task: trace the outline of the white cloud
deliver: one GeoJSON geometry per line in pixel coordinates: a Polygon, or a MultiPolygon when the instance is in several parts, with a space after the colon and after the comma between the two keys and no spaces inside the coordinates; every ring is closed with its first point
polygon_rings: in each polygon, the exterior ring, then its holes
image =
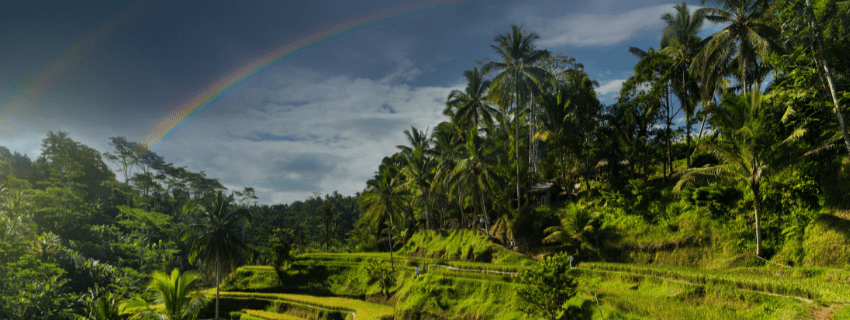
{"type": "Polygon", "coordinates": [[[660,20],[661,15],[673,12],[672,3],[641,8],[618,14],[570,14],[560,17],[553,17],[544,15],[536,16],[528,16],[524,19],[533,30],[538,30],[541,37],[539,42],[540,46],[574,46],[578,47],[589,46],[605,46],[620,43],[633,38],[641,33],[653,30],[659,30],[663,28],[664,22],[660,20]]]}
{"type": "MultiPolygon", "coordinates": [[[[416,87],[388,84],[386,78],[377,80],[344,77],[316,78],[309,70],[288,69],[265,77],[216,102],[214,112],[202,113],[156,151],[168,159],[187,159],[175,165],[186,166],[193,171],[205,170],[210,177],[220,178],[223,184],[230,186],[254,186],[260,203],[285,203],[305,199],[315,191],[325,194],[335,191],[351,196],[365,187],[366,180],[370,179],[383,158],[397,152],[396,145],[407,144],[403,131],[413,126],[423,131],[447,119],[441,114],[449,91],[462,87],[416,87]]],[[[412,70],[389,72],[394,77],[412,70]]]]}
{"type": "Polygon", "coordinates": [[[618,94],[623,84],[627,79],[616,79],[612,80],[601,83],[599,87],[595,89],[598,96],[605,96],[611,94],[618,94]]]}

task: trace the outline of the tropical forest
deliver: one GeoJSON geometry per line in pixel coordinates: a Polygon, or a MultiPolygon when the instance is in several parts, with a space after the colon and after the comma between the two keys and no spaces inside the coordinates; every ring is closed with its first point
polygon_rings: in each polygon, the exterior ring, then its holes
{"type": "Polygon", "coordinates": [[[444,96],[443,122],[428,128],[411,127],[395,134],[408,141],[382,160],[362,191],[349,195],[315,192],[307,199],[274,205],[258,204],[255,187],[226,188],[214,172],[193,172],[156,153],[149,145],[119,136],[102,138],[112,149],[104,153],[75,140],[73,132],[48,131],[41,142],[41,152],[35,159],[0,145],[0,319],[166,319],[170,320],[223,319],[262,320],[325,319],[850,319],[850,69],[850,2],[831,0],[704,0],[697,10],[684,2],[670,5],[671,12],[658,17],[665,25],[654,47],[623,46],[622,51],[634,60],[633,73],[624,83],[615,102],[602,103],[595,89],[600,85],[569,52],[547,50],[540,42],[539,30],[517,23],[492,32],[489,53],[457,73],[466,86],[444,96]],[[709,36],[699,36],[708,24],[723,25],[709,36]]]}

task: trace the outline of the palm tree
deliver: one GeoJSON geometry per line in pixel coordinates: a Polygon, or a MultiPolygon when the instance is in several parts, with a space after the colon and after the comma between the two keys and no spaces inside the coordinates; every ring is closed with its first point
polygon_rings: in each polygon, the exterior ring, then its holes
{"type": "Polygon", "coordinates": [[[130,314],[130,320],[153,318],[167,320],[192,320],[196,318],[201,309],[208,301],[208,297],[199,290],[203,280],[199,274],[192,272],[186,272],[180,276],[178,269],[174,268],[170,276],[160,271],[154,272],[151,280],[147,287],[147,291],[153,291],[156,297],[153,305],[137,296],[136,298],[122,303],[120,308],[121,314],[130,314]]]}
{"type": "MultiPolygon", "coordinates": [[[[677,15],[665,14],[660,18],[668,24],[662,31],[661,52],[671,57],[671,80],[686,116],[686,144],[690,151],[690,137],[691,121],[700,96],[700,91],[696,81],[691,75],[691,66],[700,49],[701,41],[697,34],[701,29],[704,19],[704,11],[698,11],[691,15],[687,5],[683,0],[682,5],[673,5],[677,15]]],[[[687,152],[687,167],[690,168],[690,152],[687,152]]]]}
{"type": "Polygon", "coordinates": [[[417,201],[425,206],[425,213],[426,223],[429,228],[432,228],[430,213],[430,208],[429,204],[431,200],[431,185],[433,180],[435,163],[434,159],[421,153],[402,153],[406,160],[407,164],[401,171],[408,179],[402,184],[402,188],[409,190],[418,190],[417,201]]]}
{"type": "Polygon", "coordinates": [[[59,236],[51,232],[49,232],[38,236],[30,242],[30,253],[39,258],[44,262],[47,262],[55,256],[61,248],[61,240],[59,236]]]}
{"type": "Polygon", "coordinates": [[[638,63],[634,66],[635,75],[628,80],[623,86],[624,90],[631,90],[639,85],[646,84],[650,85],[650,94],[656,96],[666,113],[663,117],[666,125],[664,135],[666,142],[667,158],[663,167],[664,177],[666,179],[668,175],[668,170],[672,175],[672,134],[670,128],[673,120],[679,111],[672,113],[672,107],[670,103],[670,81],[672,66],[672,60],[670,56],[656,51],[651,47],[645,51],[636,47],[630,47],[629,52],[640,59],[638,63]]]}
{"type": "Polygon", "coordinates": [[[718,65],[718,61],[731,60],[731,56],[735,56],[739,70],[738,76],[742,90],[748,89],[747,75],[751,69],[757,66],[757,56],[763,59],[773,52],[781,52],[781,48],[774,40],[779,36],[779,32],[766,24],[758,21],[770,14],[769,6],[771,1],[767,0],[703,0],[702,4],[710,3],[721,8],[701,8],[694,13],[704,15],[706,19],[715,23],[730,24],[725,28],[705,39],[704,45],[695,65],[699,69],[703,69],[711,65],[718,65]]]}
{"type": "Polygon", "coordinates": [[[383,169],[375,180],[369,180],[373,183],[366,187],[371,189],[364,193],[360,200],[364,219],[374,224],[384,219],[388,222],[387,230],[391,263],[392,268],[394,269],[392,254],[393,249],[391,228],[397,220],[397,216],[401,214],[408,192],[403,190],[400,179],[391,176],[389,170],[383,169]]]}
{"type": "Polygon", "coordinates": [[[541,129],[536,132],[534,138],[544,142],[557,148],[559,158],[557,161],[561,163],[562,181],[563,186],[567,185],[566,153],[564,149],[567,141],[571,136],[568,126],[571,115],[568,109],[570,106],[569,93],[565,87],[560,87],[557,92],[549,93],[538,96],[538,103],[541,107],[541,121],[542,125],[541,129]]]}
{"type": "MultiPolygon", "coordinates": [[[[432,196],[434,196],[436,205],[442,204],[442,208],[443,215],[455,205],[450,196],[451,185],[447,183],[443,177],[447,177],[454,170],[456,163],[454,155],[462,144],[462,138],[459,134],[457,128],[453,128],[449,122],[442,122],[436,126],[431,136],[433,147],[432,151],[436,160],[435,172],[432,184],[432,196]],[[443,202],[435,198],[443,198],[443,202]]],[[[461,222],[465,225],[462,207],[460,213],[461,222]]]]}
{"type": "Polygon", "coordinates": [[[328,198],[322,205],[320,209],[320,213],[317,219],[321,222],[324,227],[326,236],[325,249],[329,248],[329,244],[331,229],[335,219],[334,207],[328,198]]]}
{"type": "Polygon", "coordinates": [[[536,50],[532,42],[540,37],[535,33],[527,33],[523,31],[521,26],[513,25],[510,33],[496,36],[493,40],[498,44],[490,46],[497,52],[502,61],[492,61],[483,66],[482,71],[489,74],[491,71],[502,70],[492,81],[490,95],[495,99],[491,99],[503,105],[514,105],[515,111],[514,121],[516,125],[516,137],[514,142],[516,147],[517,186],[518,212],[521,212],[521,200],[519,162],[519,123],[521,107],[534,90],[536,84],[551,76],[544,69],[533,66],[550,55],[547,50],[536,50]]]}
{"type": "Polygon", "coordinates": [[[216,281],[216,319],[218,319],[220,281],[222,274],[226,275],[236,269],[241,258],[245,258],[249,260],[253,257],[253,252],[245,243],[236,236],[240,225],[251,220],[249,210],[242,208],[231,211],[232,196],[225,196],[221,190],[217,190],[214,202],[208,206],[202,206],[194,199],[187,202],[184,206],[184,213],[197,212],[201,215],[203,223],[190,225],[180,234],[180,240],[184,241],[191,237],[195,237],[189,257],[189,261],[194,264],[196,259],[200,257],[201,261],[201,267],[209,274],[214,272],[216,281]]]}
{"type": "Polygon", "coordinates": [[[468,70],[464,72],[464,76],[467,80],[467,85],[464,91],[457,90],[453,90],[449,95],[446,103],[447,109],[454,109],[452,113],[452,125],[471,124],[478,128],[482,122],[488,128],[493,126],[494,120],[494,114],[498,112],[496,109],[488,105],[487,97],[487,93],[492,81],[483,79],[484,74],[482,74],[477,67],[472,70],[468,70]]]}
{"type": "MultiPolygon", "coordinates": [[[[486,203],[492,196],[494,192],[494,184],[501,180],[498,174],[498,168],[501,164],[500,155],[492,150],[483,138],[479,137],[477,129],[473,128],[468,131],[464,147],[455,154],[456,159],[456,167],[446,179],[455,188],[462,190],[462,194],[470,195],[473,199],[473,207],[479,208],[478,212],[485,218],[485,232],[489,235],[489,229],[490,219],[486,209],[486,203]]],[[[462,196],[459,200],[462,204],[464,200],[462,196]]]]}
{"type": "Polygon", "coordinates": [[[81,298],[86,304],[86,309],[87,317],[76,315],[77,320],[118,320],[122,319],[120,311],[120,305],[117,299],[118,297],[112,293],[104,294],[100,294],[99,286],[95,282],[95,289],[90,288],[88,293],[81,298]]]}
{"type": "Polygon", "coordinates": [[[684,186],[706,178],[723,180],[733,184],[743,182],[748,186],[753,196],[756,238],[756,256],[762,256],[760,225],[761,202],[760,187],[763,179],[784,169],[796,159],[787,148],[789,142],[799,135],[798,131],[783,141],[779,141],[772,131],[769,112],[762,107],[762,97],[757,85],[753,85],[753,92],[739,95],[726,95],[721,106],[716,110],[715,117],[720,125],[721,135],[726,143],[704,146],[710,152],[721,161],[719,165],[687,169],[673,190],[678,193],[684,186]]]}
{"type": "Polygon", "coordinates": [[[824,74],[827,80],[827,84],[834,104],[834,108],[839,125],[840,132],[845,143],[845,147],[850,154],[850,135],[848,132],[841,109],[841,105],[838,98],[830,66],[829,61],[824,58],[822,39],[815,15],[809,0],[806,0],[806,10],[810,18],[810,22],[811,28],[815,34],[818,48],[818,54],[824,69],[824,74]]]}
{"type": "Polygon", "coordinates": [[[543,231],[548,234],[543,240],[544,243],[562,243],[562,244],[575,247],[579,251],[585,250],[592,251],[596,250],[594,246],[589,241],[593,233],[598,229],[599,225],[600,213],[595,211],[589,210],[593,203],[584,203],[582,199],[577,202],[569,203],[567,207],[562,211],[560,225],[547,228],[543,231]]]}
{"type": "Polygon", "coordinates": [[[402,187],[409,191],[418,189],[419,193],[415,200],[424,205],[425,209],[426,224],[430,227],[431,223],[429,206],[430,198],[431,181],[433,177],[434,160],[430,155],[434,153],[430,148],[432,139],[428,137],[428,132],[419,130],[412,126],[412,133],[406,129],[404,132],[412,147],[402,146],[396,146],[402,151],[401,154],[407,164],[400,170],[407,178],[402,187]]]}

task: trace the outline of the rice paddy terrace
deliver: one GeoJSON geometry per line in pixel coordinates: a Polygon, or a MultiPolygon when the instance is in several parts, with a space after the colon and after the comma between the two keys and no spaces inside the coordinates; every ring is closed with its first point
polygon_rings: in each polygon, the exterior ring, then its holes
{"type": "MultiPolygon", "coordinates": [[[[245,319],[534,319],[521,312],[516,291],[521,285],[514,276],[535,262],[489,242],[485,237],[470,231],[455,231],[441,234],[416,233],[402,250],[395,251],[392,268],[389,253],[316,253],[299,255],[290,265],[278,270],[268,266],[247,266],[241,268],[224,282],[222,295],[222,315],[245,319]],[[376,265],[395,272],[389,273],[393,281],[382,284],[369,275],[376,265]],[[420,270],[420,277],[414,278],[416,267],[420,270]]],[[[657,265],[587,262],[570,271],[579,281],[579,294],[568,302],[567,319],[850,319],[850,273],[846,269],[761,267],[712,270],[657,265]]]]}

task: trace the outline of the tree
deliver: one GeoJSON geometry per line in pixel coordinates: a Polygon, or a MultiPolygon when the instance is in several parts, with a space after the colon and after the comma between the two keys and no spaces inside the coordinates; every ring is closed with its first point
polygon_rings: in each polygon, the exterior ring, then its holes
{"type": "Polygon", "coordinates": [[[784,169],[796,160],[788,144],[801,134],[800,129],[784,140],[779,140],[777,135],[771,131],[770,111],[762,107],[762,95],[755,84],[752,92],[740,95],[726,95],[715,116],[720,127],[724,143],[704,146],[710,152],[719,160],[720,164],[686,170],[674,188],[674,192],[679,192],[684,186],[707,178],[719,180],[734,184],[741,182],[746,184],[753,196],[756,242],[756,256],[762,256],[760,220],[762,198],[760,193],[762,181],[767,177],[784,169]]]}
{"type": "Polygon", "coordinates": [[[728,26],[702,41],[704,45],[698,57],[696,65],[698,69],[704,69],[699,66],[717,65],[719,61],[730,59],[730,56],[736,56],[739,71],[738,76],[743,91],[749,87],[747,75],[753,68],[757,67],[757,56],[764,60],[771,52],[781,52],[781,47],[774,41],[779,35],[779,31],[759,21],[770,14],[770,0],[703,0],[702,4],[710,3],[722,8],[701,8],[694,13],[704,15],[706,19],[714,23],[729,24],[728,26]]]}
{"type": "Polygon", "coordinates": [[[572,137],[571,132],[569,127],[571,114],[569,112],[569,108],[571,104],[569,100],[569,93],[565,87],[561,87],[555,92],[541,94],[538,98],[538,102],[542,109],[541,116],[542,128],[536,132],[534,138],[557,148],[558,161],[561,165],[561,171],[562,185],[566,187],[567,183],[566,152],[565,148],[569,139],[572,137]]]}
{"type": "Polygon", "coordinates": [[[196,318],[201,309],[208,301],[208,297],[200,290],[202,279],[199,274],[192,272],[186,272],[181,275],[176,267],[169,275],[159,271],[154,272],[151,280],[147,286],[147,290],[154,292],[155,298],[153,305],[139,297],[132,299],[121,304],[120,310],[123,315],[129,314],[131,320],[142,319],[147,319],[151,317],[167,320],[192,320],[196,318]]]}
{"type": "Polygon", "coordinates": [[[838,98],[829,62],[824,56],[824,51],[822,38],[814,12],[811,5],[810,0],[806,0],[806,9],[807,13],[810,18],[810,25],[815,35],[818,49],[818,55],[824,70],[824,75],[826,78],[829,91],[832,99],[837,120],[839,124],[839,128],[847,150],[850,154],[850,138],[841,109],[841,105],[838,98]]]}
{"type": "Polygon", "coordinates": [[[214,202],[205,206],[194,199],[187,202],[184,206],[184,213],[197,212],[201,215],[202,223],[188,226],[180,235],[180,240],[184,241],[195,236],[189,256],[189,261],[194,264],[197,258],[201,258],[201,267],[209,274],[214,272],[216,281],[216,319],[218,319],[220,279],[236,269],[241,259],[250,260],[253,256],[252,250],[240,239],[236,235],[240,225],[246,222],[250,223],[251,219],[250,212],[243,208],[235,210],[231,209],[232,196],[225,196],[221,190],[217,190],[214,202]]]}
{"type": "Polygon", "coordinates": [[[592,203],[584,203],[581,199],[577,202],[569,203],[561,213],[560,225],[547,228],[543,231],[548,234],[543,240],[544,243],[553,243],[558,242],[570,246],[578,251],[596,251],[595,246],[590,241],[593,234],[599,227],[600,213],[590,209],[592,203]]]}
{"type": "Polygon", "coordinates": [[[540,38],[536,33],[527,33],[523,31],[521,26],[513,25],[510,33],[496,36],[494,40],[497,44],[491,46],[501,58],[502,62],[492,61],[483,66],[482,71],[487,74],[492,71],[501,70],[499,74],[494,77],[491,84],[490,94],[493,98],[492,100],[503,105],[514,105],[516,132],[515,142],[516,151],[518,213],[521,212],[521,201],[519,151],[519,123],[521,107],[534,90],[537,83],[551,76],[544,69],[533,66],[538,62],[549,56],[549,52],[545,50],[538,50],[534,48],[533,41],[540,38]]]}
{"type": "Polygon", "coordinates": [[[336,219],[335,212],[333,204],[329,201],[325,201],[320,208],[320,212],[317,218],[322,224],[325,231],[325,249],[329,248],[330,236],[334,224],[336,219]]]}
{"type": "Polygon", "coordinates": [[[519,282],[525,285],[519,289],[517,293],[521,301],[521,309],[528,314],[552,320],[558,319],[565,310],[564,304],[577,293],[577,282],[570,274],[570,268],[567,253],[562,253],[554,256],[546,257],[541,261],[520,273],[519,282]]]}
{"type": "Polygon", "coordinates": [[[391,175],[388,169],[384,169],[371,181],[370,190],[364,193],[360,201],[364,219],[374,224],[378,223],[384,218],[387,222],[387,231],[392,270],[394,266],[392,255],[393,249],[391,229],[397,219],[396,217],[400,214],[405,200],[409,193],[401,189],[401,181],[391,175]]]}
{"type": "Polygon", "coordinates": [[[452,114],[452,125],[473,125],[478,128],[481,123],[488,127],[492,127],[494,122],[494,114],[499,111],[488,105],[487,96],[491,81],[483,79],[484,74],[482,74],[477,67],[472,70],[468,70],[464,72],[464,76],[467,80],[467,85],[464,91],[454,90],[449,94],[446,104],[448,110],[443,114],[452,114]]]}
{"type": "Polygon", "coordinates": [[[698,11],[692,16],[684,0],[681,5],[675,5],[676,15],[666,14],[660,18],[668,24],[662,32],[661,47],[660,53],[668,55],[671,59],[671,80],[686,116],[686,144],[688,149],[687,158],[687,167],[690,168],[690,137],[691,121],[700,97],[700,91],[696,81],[691,75],[691,66],[700,49],[701,43],[700,39],[697,35],[700,30],[704,20],[704,11],[698,11]]]}
{"type": "MultiPolygon", "coordinates": [[[[125,179],[124,181],[127,188],[130,189],[130,182],[132,175],[132,171],[145,155],[147,150],[143,145],[133,142],[129,142],[123,137],[112,137],[109,144],[115,148],[115,153],[109,153],[107,152],[103,154],[107,159],[119,166],[119,172],[123,173],[125,179]]],[[[130,207],[130,197],[126,197],[126,206],[130,207]]]]}
{"type": "MultiPolygon", "coordinates": [[[[471,196],[473,200],[473,207],[480,208],[476,210],[485,218],[485,232],[489,235],[490,218],[485,205],[494,192],[494,184],[501,180],[498,175],[498,168],[501,164],[501,159],[499,154],[493,151],[483,138],[479,137],[477,129],[473,128],[468,131],[464,147],[455,154],[456,160],[456,165],[450,176],[446,177],[453,188],[464,189],[462,193],[471,196]]],[[[459,201],[463,203],[464,199],[460,197],[459,201]]]]}

